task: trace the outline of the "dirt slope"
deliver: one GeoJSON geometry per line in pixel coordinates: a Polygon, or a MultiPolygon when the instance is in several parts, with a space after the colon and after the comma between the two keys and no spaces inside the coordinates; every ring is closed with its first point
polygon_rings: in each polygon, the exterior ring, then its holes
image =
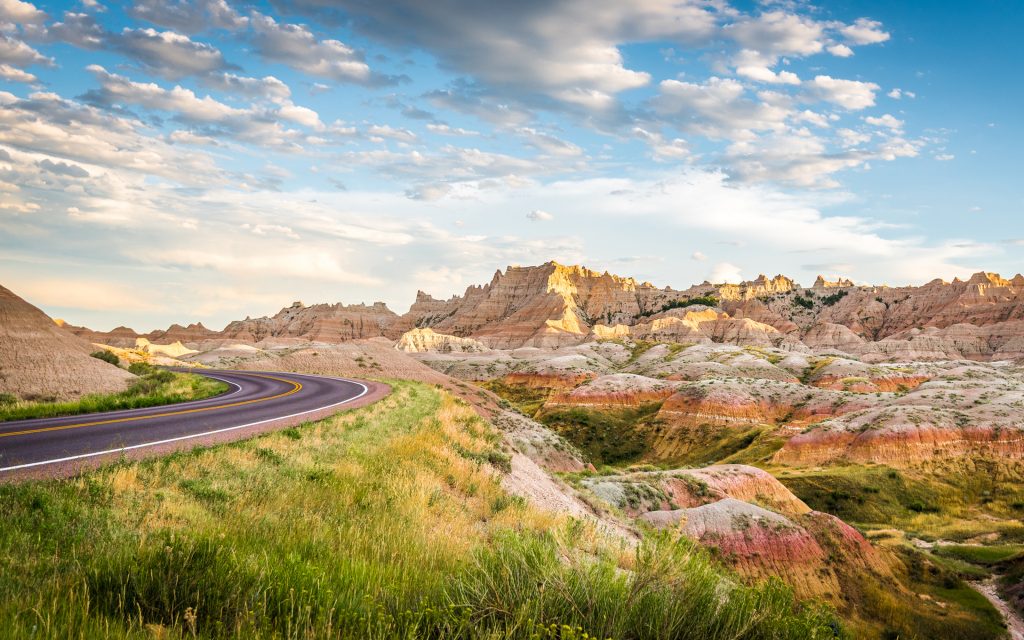
{"type": "Polygon", "coordinates": [[[9,290],[0,285],[0,393],[10,393],[22,399],[49,398],[69,399],[88,393],[107,393],[123,390],[134,376],[123,370],[88,355],[94,350],[89,343],[60,328],[50,317],[9,290]]]}

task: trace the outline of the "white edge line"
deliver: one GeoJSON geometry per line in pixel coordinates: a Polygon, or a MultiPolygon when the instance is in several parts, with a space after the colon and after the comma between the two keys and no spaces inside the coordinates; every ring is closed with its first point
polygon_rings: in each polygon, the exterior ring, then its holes
{"type": "MultiPolygon", "coordinates": [[[[0,468],[0,472],[5,472],[46,465],[83,459],[166,444],[233,431],[296,417],[346,404],[362,397],[368,393],[369,389],[366,385],[355,380],[341,378],[327,378],[331,379],[346,381],[363,387],[363,391],[358,395],[336,403],[298,413],[268,419],[242,425],[234,426],[201,433],[193,434],[157,441],[102,451],[83,454],[7,467],[0,468]]],[[[319,377],[326,378],[326,376],[309,376],[307,373],[307,377],[319,377]]]]}

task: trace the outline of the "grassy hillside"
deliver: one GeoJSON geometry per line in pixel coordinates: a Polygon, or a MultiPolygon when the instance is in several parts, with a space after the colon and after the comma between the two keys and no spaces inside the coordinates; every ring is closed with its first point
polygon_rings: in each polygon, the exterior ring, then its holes
{"type": "Polygon", "coordinates": [[[59,402],[35,402],[21,401],[7,394],[0,394],[0,421],[46,418],[108,411],[149,407],[202,399],[225,393],[229,388],[226,383],[199,375],[176,373],[137,364],[132,366],[132,372],[140,375],[125,391],[112,394],[89,394],[75,401],[59,402]]]}
{"type": "Polygon", "coordinates": [[[497,468],[508,467],[497,434],[467,406],[435,387],[399,381],[390,397],[365,409],[247,441],[144,462],[118,464],[71,480],[0,486],[0,636],[60,638],[451,638],[833,638],[838,627],[826,611],[796,605],[788,589],[774,582],[754,588],[742,586],[701,549],[668,536],[647,540],[636,550],[604,539],[589,525],[561,521],[539,512],[501,490],[497,468]]]}

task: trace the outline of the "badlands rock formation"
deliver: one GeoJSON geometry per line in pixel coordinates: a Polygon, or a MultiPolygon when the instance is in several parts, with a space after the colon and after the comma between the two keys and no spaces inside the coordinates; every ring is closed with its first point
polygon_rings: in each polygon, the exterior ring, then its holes
{"type": "Polygon", "coordinates": [[[421,362],[449,375],[487,385],[536,417],[578,439],[577,444],[588,448],[595,437],[604,450],[616,444],[602,430],[611,428],[619,438],[641,442],[638,461],[668,461],[707,462],[761,446],[755,461],[800,466],[872,462],[901,468],[946,460],[992,459],[1019,462],[1024,456],[1024,368],[1014,363],[957,361],[878,363],[833,355],[810,355],[769,347],[740,347],[715,343],[694,345],[593,342],[556,349],[524,349],[414,354],[421,362]],[[606,425],[599,428],[573,431],[573,424],[606,425]]]}
{"type": "Polygon", "coordinates": [[[90,356],[95,349],[89,343],[74,336],[60,327],[49,316],[0,285],[0,391],[28,400],[42,398],[70,399],[87,393],[109,393],[123,390],[135,376],[115,366],[90,356]]]}
{"type": "Polygon", "coordinates": [[[378,337],[384,335],[386,329],[397,319],[397,315],[390,311],[385,304],[378,302],[370,306],[365,305],[319,304],[307,307],[300,302],[296,302],[274,316],[231,322],[221,333],[220,337],[235,340],[257,342],[266,338],[302,338],[310,341],[329,342],[341,342],[349,340],[378,337]]]}
{"type": "Polygon", "coordinates": [[[772,346],[794,351],[833,350],[861,356],[870,361],[966,358],[978,360],[1024,358],[1024,276],[1006,280],[995,274],[979,273],[969,280],[947,283],[937,280],[920,287],[857,286],[847,279],[828,281],[821,277],[807,290],[785,276],[761,277],[737,285],[704,283],[681,291],[553,262],[537,267],[512,267],[496,274],[488,285],[471,287],[463,294],[442,302],[420,292],[411,310],[384,332],[392,335],[415,328],[477,340],[492,348],[559,347],[602,338],[772,346]]]}
{"type": "Polygon", "coordinates": [[[996,274],[979,273],[966,281],[934,281],[919,287],[860,286],[847,279],[829,281],[820,276],[809,289],[782,275],[736,284],[702,283],[681,291],[624,277],[551,262],[535,267],[511,267],[497,272],[488,284],[468,287],[463,295],[440,301],[420,291],[407,314],[399,316],[383,305],[294,304],[269,317],[234,321],[219,333],[197,324],[141,335],[123,327],[104,334],[69,325],[67,329],[92,342],[129,348],[139,336],[159,344],[179,341],[192,349],[204,341],[258,342],[270,338],[325,342],[381,337],[397,340],[412,331],[399,347],[412,352],[473,348],[512,349],[527,347],[556,348],[602,339],[621,339],[773,347],[801,353],[836,351],[870,362],[964,358],[980,361],[1024,358],[1024,275],[1005,280],[996,274]]]}
{"type": "Polygon", "coordinates": [[[723,559],[745,575],[757,579],[777,576],[794,586],[799,594],[806,597],[819,596],[838,602],[851,580],[867,577],[896,589],[900,588],[886,559],[858,532],[832,516],[813,511],[767,472],[746,465],[718,465],[703,468],[634,473],[586,478],[581,484],[593,494],[656,528],[675,528],[705,545],[717,549],[723,559]]]}

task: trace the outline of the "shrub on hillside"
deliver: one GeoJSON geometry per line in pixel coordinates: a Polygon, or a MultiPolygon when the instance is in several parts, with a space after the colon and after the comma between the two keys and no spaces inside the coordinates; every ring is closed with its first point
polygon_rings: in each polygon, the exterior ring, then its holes
{"type": "Polygon", "coordinates": [[[110,351],[106,350],[99,350],[91,354],[91,356],[117,366],[120,364],[120,360],[117,355],[110,351]]]}
{"type": "Polygon", "coordinates": [[[129,372],[139,376],[143,376],[153,372],[157,369],[150,364],[143,362],[134,362],[128,368],[129,372]]]}

